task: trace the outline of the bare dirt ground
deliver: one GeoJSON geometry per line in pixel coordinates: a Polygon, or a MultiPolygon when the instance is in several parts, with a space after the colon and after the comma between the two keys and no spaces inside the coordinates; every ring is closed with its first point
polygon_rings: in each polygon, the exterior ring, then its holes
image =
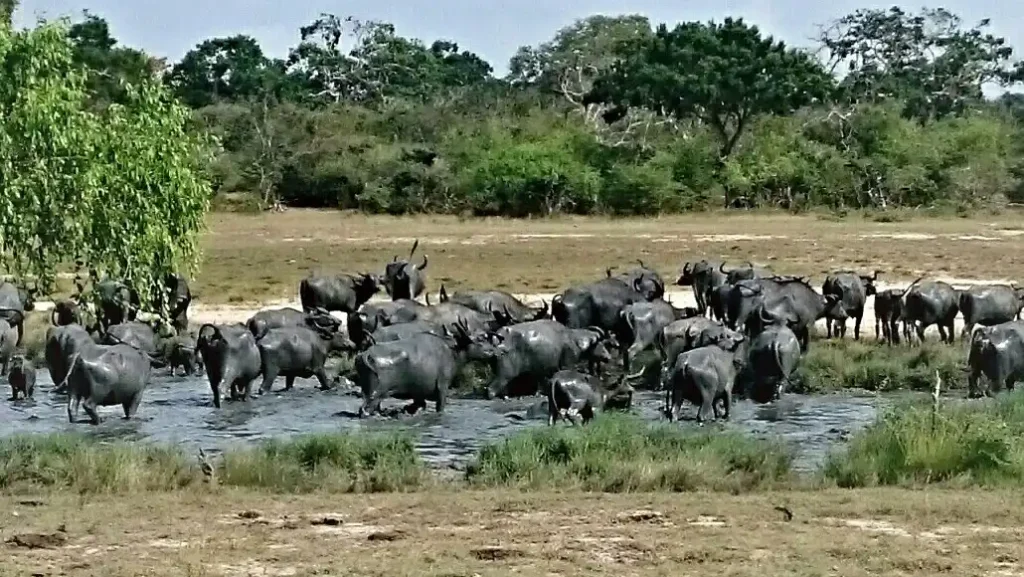
{"type": "Polygon", "coordinates": [[[1020,502],[1020,492],[869,490],[830,490],[739,496],[696,494],[512,494],[473,491],[407,494],[278,496],[239,492],[148,494],[120,497],[55,496],[0,499],[5,575],[204,576],[397,575],[419,576],[680,575],[963,575],[1024,576],[1024,509],[1006,504],[1020,502]],[[786,507],[794,516],[789,522],[777,507],[786,507]]]}
{"type": "MultiPolygon", "coordinates": [[[[923,275],[961,285],[1015,280],[1017,256],[1024,251],[1024,226],[1016,213],[984,218],[917,219],[885,224],[854,216],[841,221],[827,218],[770,213],[732,214],[715,213],[643,219],[563,218],[527,221],[503,219],[460,220],[454,217],[372,217],[328,211],[292,210],[284,213],[258,215],[212,214],[203,244],[205,259],[195,285],[198,296],[192,317],[198,322],[242,322],[260,308],[297,305],[297,283],[311,272],[378,271],[396,255],[407,256],[414,240],[420,240],[416,260],[428,255],[428,287],[433,296],[442,283],[451,291],[461,288],[497,288],[520,294],[532,302],[550,296],[572,284],[601,277],[608,266],[629,267],[639,258],[662,273],[672,284],[683,262],[706,257],[766,264],[781,273],[811,276],[816,287],[830,270],[882,271],[883,286],[903,286],[923,275]]],[[[687,289],[669,294],[677,306],[693,305],[693,296],[687,289]]],[[[874,329],[873,309],[870,302],[863,325],[874,329]]]]}

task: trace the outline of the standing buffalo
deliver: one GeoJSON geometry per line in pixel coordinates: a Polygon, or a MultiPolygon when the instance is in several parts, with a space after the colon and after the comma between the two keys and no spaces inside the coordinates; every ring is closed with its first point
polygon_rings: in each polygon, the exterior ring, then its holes
{"type": "Polygon", "coordinates": [[[758,311],[765,311],[769,318],[784,320],[790,326],[801,342],[801,350],[806,351],[809,345],[810,329],[818,319],[825,318],[845,319],[846,315],[839,299],[834,295],[820,295],[803,278],[787,277],[773,277],[739,281],[730,291],[728,307],[729,324],[733,328],[745,328],[754,333],[758,325],[765,316],[758,311]]]}
{"type": "MultiPolygon", "coordinates": [[[[7,375],[11,360],[14,356],[16,350],[18,338],[18,332],[14,325],[5,320],[0,317],[0,376],[7,375]]],[[[17,320],[16,316],[11,320],[17,320]]]]}
{"type": "Polygon", "coordinates": [[[414,243],[407,260],[400,260],[396,254],[393,261],[387,264],[385,268],[383,282],[385,289],[393,300],[406,299],[414,299],[420,296],[425,288],[425,270],[428,264],[428,259],[425,254],[421,265],[415,265],[410,262],[418,246],[418,238],[414,243]]]}
{"type": "Polygon", "coordinates": [[[965,338],[970,335],[975,325],[990,326],[1010,321],[1019,318],[1021,309],[1024,304],[1024,288],[1019,288],[1003,285],[977,285],[960,292],[958,305],[964,319],[964,325],[962,334],[965,338]]]}
{"type": "Polygon", "coordinates": [[[263,310],[256,313],[245,323],[247,327],[257,340],[261,339],[266,333],[272,329],[295,326],[306,326],[309,319],[331,317],[324,311],[315,311],[311,313],[306,313],[293,308],[283,308],[263,310]]]}
{"type": "Polygon", "coordinates": [[[750,344],[748,353],[749,361],[748,365],[752,373],[753,381],[748,396],[755,402],[766,403],[780,398],[792,375],[798,366],[801,356],[800,344],[794,332],[784,325],[777,324],[768,327],[754,338],[750,344]]]}
{"type": "Polygon", "coordinates": [[[969,395],[973,397],[992,395],[992,388],[997,392],[1004,388],[1012,390],[1016,381],[1024,379],[1024,321],[1011,321],[993,326],[982,326],[973,332],[968,360],[969,373],[968,378],[969,395]],[[979,390],[978,381],[983,374],[990,384],[979,390]]]}
{"type": "Polygon", "coordinates": [[[56,326],[66,326],[72,324],[84,324],[78,303],[74,300],[70,299],[65,299],[55,303],[50,316],[51,325],[56,326]]]}
{"type": "Polygon", "coordinates": [[[683,317],[683,311],[674,307],[667,301],[659,300],[636,302],[625,306],[620,312],[620,321],[616,327],[616,334],[622,350],[624,369],[628,372],[633,361],[640,353],[654,345],[663,328],[683,317]]]}
{"type": "Polygon", "coordinates": [[[721,417],[725,419],[729,418],[732,401],[732,393],[738,372],[745,364],[745,347],[741,340],[733,351],[727,351],[718,346],[706,346],[679,354],[665,370],[663,376],[663,386],[666,390],[666,411],[670,421],[677,420],[684,400],[698,406],[697,421],[702,424],[713,411],[716,418],[720,416],[715,402],[721,400],[724,404],[724,412],[721,417]]]}
{"type": "Polygon", "coordinates": [[[538,308],[529,307],[511,294],[504,291],[493,290],[483,291],[460,291],[449,296],[443,284],[438,295],[441,303],[449,302],[467,307],[482,313],[491,314],[498,312],[509,315],[514,323],[518,323],[547,318],[548,312],[547,303],[542,301],[542,306],[538,308]]]}
{"type": "Polygon", "coordinates": [[[447,401],[447,397],[461,364],[468,360],[489,358],[494,355],[492,347],[481,334],[474,340],[464,325],[458,324],[444,338],[428,333],[416,334],[405,340],[375,344],[355,357],[356,382],[362,392],[363,402],[358,413],[362,418],[378,411],[382,400],[387,397],[413,401],[406,411],[413,413],[426,406],[426,401],[434,401],[436,412],[442,412],[447,401]]]}
{"type": "Polygon", "coordinates": [[[7,322],[17,330],[16,346],[20,346],[25,334],[24,323],[25,313],[33,311],[35,307],[35,289],[24,289],[5,281],[0,281],[0,318],[9,321],[7,322]]]}
{"type": "Polygon", "coordinates": [[[135,320],[140,308],[140,300],[137,291],[124,283],[113,279],[105,279],[97,284],[95,288],[98,313],[97,331],[105,332],[109,326],[135,320]]]}
{"type": "Polygon", "coordinates": [[[707,346],[716,346],[731,351],[745,338],[741,333],[729,328],[721,323],[704,317],[693,317],[675,321],[662,329],[656,341],[657,347],[666,366],[670,365],[680,353],[707,346]]]}
{"type": "Polygon", "coordinates": [[[166,312],[171,325],[179,335],[188,330],[188,309],[192,300],[192,294],[187,280],[184,276],[174,273],[169,273],[165,276],[163,284],[154,301],[157,310],[166,312]]]}
{"type": "Polygon", "coordinates": [[[69,421],[75,423],[79,404],[83,407],[95,426],[102,421],[95,409],[99,406],[122,405],[126,419],[131,419],[136,413],[151,376],[151,361],[145,354],[126,344],[106,345],[85,342],[72,359],[66,376],[68,393],[67,410],[69,421]]]}
{"type": "Polygon", "coordinates": [[[381,327],[410,322],[417,320],[422,310],[428,307],[417,301],[409,299],[400,299],[394,301],[364,304],[359,311],[347,314],[347,329],[351,340],[357,345],[361,345],[364,335],[372,333],[381,327]]]}
{"type": "Polygon", "coordinates": [[[244,401],[251,397],[252,382],[261,374],[261,358],[256,339],[251,331],[241,324],[220,326],[207,324],[200,328],[197,338],[197,347],[203,360],[213,395],[214,407],[221,408],[221,383],[227,384],[232,399],[240,397],[244,401]]]}
{"type": "MultiPolygon", "coordinates": [[[[872,276],[861,275],[857,273],[848,271],[841,271],[832,273],[827,276],[822,287],[822,294],[827,296],[831,295],[837,298],[843,307],[847,316],[854,319],[854,340],[860,340],[860,329],[867,297],[876,294],[875,282],[881,272],[876,270],[872,276]]],[[[846,330],[846,319],[839,320],[827,319],[826,322],[828,339],[833,337],[833,324],[839,338],[845,338],[846,330]]]]}
{"type": "Polygon", "coordinates": [[[24,358],[24,356],[19,356],[14,358],[8,378],[12,389],[12,399],[17,401],[20,393],[25,399],[29,399],[33,397],[36,379],[35,367],[32,362],[24,358]]]}
{"type": "Polygon", "coordinates": [[[623,278],[610,276],[598,281],[578,287],[572,287],[553,298],[551,307],[553,319],[571,328],[580,329],[595,325],[607,331],[614,331],[619,321],[620,311],[629,304],[655,299],[645,297],[643,278],[634,278],[631,285],[623,278]]]}
{"type": "Polygon", "coordinates": [[[955,340],[954,321],[959,311],[959,292],[947,283],[940,281],[922,281],[918,279],[907,289],[902,298],[903,319],[913,327],[920,341],[924,341],[925,330],[933,324],[938,326],[941,341],[951,343],[955,340]]]}
{"type": "Polygon", "coordinates": [[[69,370],[71,360],[81,348],[95,342],[86,329],[79,324],[69,324],[71,325],[51,327],[47,330],[45,348],[45,357],[46,365],[52,381],[57,388],[57,392],[63,392],[60,384],[64,382],[69,370]]]}
{"type": "Polygon", "coordinates": [[[663,298],[665,290],[663,280],[658,272],[646,266],[642,260],[638,260],[639,267],[630,270],[630,271],[613,276],[611,267],[606,272],[606,277],[618,279],[628,286],[633,287],[642,294],[645,300],[653,300],[663,298]]]}
{"type": "Polygon", "coordinates": [[[319,382],[321,390],[328,390],[331,382],[327,379],[325,364],[329,355],[334,351],[352,350],[354,346],[345,333],[340,330],[340,322],[330,315],[308,318],[308,326],[286,326],[269,330],[257,343],[260,355],[263,380],[260,390],[262,394],[269,392],[275,379],[279,376],[284,376],[286,380],[285,390],[291,390],[297,377],[304,378],[315,377],[319,382]]]}
{"type": "Polygon", "coordinates": [[[361,273],[359,274],[342,274],[331,276],[311,276],[301,281],[299,291],[303,310],[308,313],[317,310],[322,310],[330,312],[337,311],[351,313],[356,311],[379,291],[378,279],[372,274],[361,273]]]}
{"type": "Polygon", "coordinates": [[[499,342],[495,354],[493,376],[486,389],[487,399],[510,396],[510,385],[521,385],[522,391],[519,386],[511,387],[513,396],[518,393],[533,394],[537,391],[539,383],[561,369],[574,368],[577,363],[586,361],[593,365],[611,360],[611,356],[604,344],[609,336],[604,330],[596,327],[585,329],[572,329],[555,321],[543,320],[529,322],[502,328],[492,336],[499,342]]]}
{"type": "Polygon", "coordinates": [[[708,315],[712,291],[725,284],[727,275],[718,268],[724,263],[717,261],[700,260],[702,261],[686,263],[683,268],[676,282],[677,286],[691,286],[698,309],[701,315],[708,315]]]}
{"type": "Polygon", "coordinates": [[[187,333],[183,333],[165,341],[163,355],[166,359],[172,376],[176,375],[177,368],[182,367],[185,376],[199,374],[203,367],[203,361],[197,346],[197,340],[194,336],[187,333]]]}
{"type": "Polygon", "coordinates": [[[561,370],[549,378],[546,390],[548,405],[548,424],[553,426],[558,418],[568,419],[573,425],[577,424],[577,417],[581,417],[584,425],[593,419],[596,413],[604,410],[610,399],[621,396],[627,397],[626,408],[631,404],[633,388],[626,383],[628,376],[618,383],[614,389],[606,390],[598,377],[572,370],[561,370]]]}
{"type": "Polygon", "coordinates": [[[909,326],[903,320],[903,296],[905,291],[901,289],[887,289],[876,293],[874,302],[875,324],[875,330],[876,338],[884,338],[890,346],[900,342],[900,336],[899,325],[903,326],[905,336],[909,337],[909,326]]]}

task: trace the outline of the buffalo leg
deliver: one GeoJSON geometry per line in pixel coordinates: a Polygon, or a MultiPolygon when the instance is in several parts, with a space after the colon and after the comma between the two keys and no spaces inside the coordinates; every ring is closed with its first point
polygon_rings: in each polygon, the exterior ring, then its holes
{"type": "MultiPolygon", "coordinates": [[[[232,386],[233,380],[229,371],[225,371],[220,378],[215,383],[211,378],[211,391],[213,395],[213,403],[216,408],[221,408],[221,383],[226,383],[230,388],[232,386]]],[[[234,392],[232,387],[229,392],[233,397],[234,392]]]]}
{"type": "Polygon", "coordinates": [[[796,332],[801,349],[801,353],[806,353],[808,349],[809,345],[809,327],[805,326],[799,328],[796,332]]]}
{"type": "Polygon", "coordinates": [[[441,389],[439,388],[435,402],[435,412],[439,413],[443,412],[447,402],[447,388],[441,389]]]}
{"type": "Polygon", "coordinates": [[[862,313],[854,318],[854,339],[858,341],[860,340],[860,334],[861,326],[863,318],[863,311],[862,313]]]}
{"type": "Polygon", "coordinates": [[[80,402],[80,398],[69,392],[68,395],[67,404],[66,408],[69,422],[74,423],[77,417],[80,402]]]}
{"type": "Polygon", "coordinates": [[[315,376],[320,384],[320,389],[326,391],[331,389],[331,385],[328,379],[325,369],[321,367],[317,372],[316,370],[315,376]]]}
{"type": "Polygon", "coordinates": [[[697,420],[698,424],[703,424],[709,416],[712,416],[713,410],[713,396],[708,392],[701,392],[701,397],[702,401],[697,412],[697,420]]]}
{"type": "Polygon", "coordinates": [[[101,423],[101,419],[96,410],[96,405],[95,401],[91,398],[86,398],[82,403],[82,407],[90,418],[93,425],[98,425],[101,423]]]}
{"type": "Polygon", "coordinates": [[[137,411],[142,398],[142,391],[138,391],[129,402],[123,404],[126,420],[134,417],[137,411]]]}
{"type": "Polygon", "coordinates": [[[274,382],[278,376],[279,370],[275,367],[273,368],[269,367],[264,370],[264,378],[260,388],[260,393],[263,394],[270,391],[274,382]]]}
{"type": "Polygon", "coordinates": [[[827,338],[829,339],[833,338],[833,320],[829,318],[826,318],[826,330],[827,338]]]}
{"type": "Polygon", "coordinates": [[[293,388],[296,376],[290,375],[286,377],[285,391],[290,390],[293,388]]]}

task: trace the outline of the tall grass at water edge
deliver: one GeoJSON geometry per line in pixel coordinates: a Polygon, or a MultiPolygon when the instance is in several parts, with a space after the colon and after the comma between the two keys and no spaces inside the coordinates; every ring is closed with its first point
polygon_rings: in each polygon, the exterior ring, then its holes
{"type": "Polygon", "coordinates": [[[1024,486],[1024,392],[1017,392],[979,401],[955,401],[934,411],[931,407],[918,405],[903,405],[892,409],[864,430],[853,436],[848,445],[831,453],[822,469],[824,479],[843,487],[856,487],[886,485],[922,485],[936,483],[971,486],[987,486],[1000,485],[1024,486]]]}
{"type": "Polygon", "coordinates": [[[849,389],[863,389],[881,392],[903,390],[932,390],[937,370],[947,389],[966,389],[966,367],[967,345],[959,341],[951,345],[942,344],[934,337],[921,346],[900,345],[891,347],[871,339],[862,341],[844,340],[818,340],[812,343],[807,355],[802,359],[790,391],[801,393],[821,393],[849,389]]]}

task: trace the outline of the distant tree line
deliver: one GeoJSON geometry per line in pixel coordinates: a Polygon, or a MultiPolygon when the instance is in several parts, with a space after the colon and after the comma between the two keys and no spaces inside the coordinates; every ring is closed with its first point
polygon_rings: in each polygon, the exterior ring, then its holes
{"type": "Polygon", "coordinates": [[[100,110],[129,98],[124,87],[146,77],[158,78],[194,112],[194,126],[215,136],[218,148],[210,169],[217,205],[264,208],[276,205],[353,208],[376,213],[445,213],[521,216],[557,213],[652,214],[726,206],[781,206],[795,211],[820,206],[837,209],[919,207],[971,210],[1024,200],[1024,97],[1012,92],[993,102],[983,98],[982,86],[1019,87],[1024,71],[1004,39],[991,34],[987,19],[972,26],[942,7],[913,13],[895,8],[859,10],[821,28],[815,52],[790,47],[740,19],[653,26],[643,15],[590,16],[557,31],[549,42],[518,49],[504,78],[495,78],[492,65],[450,40],[425,42],[401,36],[390,23],[324,14],[299,30],[297,43],[283,59],[268,57],[255,39],[242,35],[204,40],[176,63],[168,64],[115,41],[102,17],[87,13],[69,29],[77,60],[87,68],[90,106],[100,110]]]}

